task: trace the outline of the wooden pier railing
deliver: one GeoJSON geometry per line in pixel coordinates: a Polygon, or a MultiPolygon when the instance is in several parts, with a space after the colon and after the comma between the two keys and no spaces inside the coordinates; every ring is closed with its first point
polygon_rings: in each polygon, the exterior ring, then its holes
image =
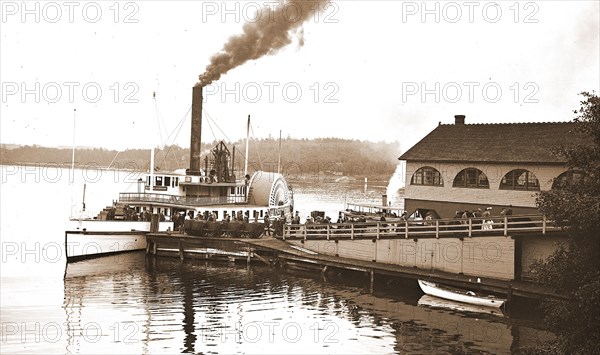
{"type": "Polygon", "coordinates": [[[544,235],[548,232],[560,231],[560,228],[547,221],[544,215],[516,215],[513,216],[489,219],[478,218],[462,219],[443,219],[416,221],[394,221],[338,223],[312,224],[288,224],[284,225],[282,239],[302,239],[306,240],[323,239],[374,239],[427,238],[449,238],[481,236],[508,236],[515,233],[540,233],[544,235]]]}

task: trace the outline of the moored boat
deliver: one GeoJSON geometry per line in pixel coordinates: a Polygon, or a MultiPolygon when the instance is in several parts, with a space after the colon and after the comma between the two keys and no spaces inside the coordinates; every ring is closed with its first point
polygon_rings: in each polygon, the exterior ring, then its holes
{"type": "Polygon", "coordinates": [[[65,246],[68,262],[80,259],[127,251],[146,249],[146,236],[148,232],[163,232],[183,230],[186,220],[226,221],[230,220],[249,223],[263,221],[266,216],[278,216],[290,220],[293,209],[293,191],[281,174],[261,171],[256,171],[250,176],[246,168],[242,174],[235,171],[235,148],[231,152],[224,142],[220,142],[201,160],[201,152],[202,88],[197,86],[193,88],[192,103],[192,121],[190,155],[190,169],[171,172],[155,172],[152,156],[149,172],[142,175],[138,181],[138,192],[120,192],[118,199],[96,216],[71,218],[70,224],[65,234],[65,246]]]}
{"type": "Polygon", "coordinates": [[[433,296],[457,302],[465,303],[479,306],[499,308],[504,304],[506,300],[492,296],[484,296],[475,294],[473,291],[464,291],[424,280],[418,280],[419,285],[424,293],[433,296]]]}
{"type": "Polygon", "coordinates": [[[382,195],[382,205],[362,203],[345,203],[344,211],[340,211],[340,217],[345,221],[376,221],[399,222],[407,221],[403,206],[393,206],[388,203],[387,195],[382,195]]]}

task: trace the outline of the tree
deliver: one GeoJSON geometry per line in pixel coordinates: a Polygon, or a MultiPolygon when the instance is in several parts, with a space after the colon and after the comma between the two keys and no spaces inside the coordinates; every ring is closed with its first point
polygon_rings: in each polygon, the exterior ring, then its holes
{"type": "Polygon", "coordinates": [[[572,178],[552,190],[539,193],[536,202],[539,209],[567,232],[570,238],[568,245],[561,247],[546,260],[536,263],[533,268],[538,282],[548,285],[557,292],[567,296],[568,300],[547,300],[542,305],[546,324],[557,336],[557,341],[533,352],[547,353],[600,354],[600,98],[594,94],[583,92],[585,100],[581,102],[581,108],[575,111],[575,128],[585,139],[567,146],[559,147],[554,152],[566,158],[568,168],[573,170],[572,178]]]}

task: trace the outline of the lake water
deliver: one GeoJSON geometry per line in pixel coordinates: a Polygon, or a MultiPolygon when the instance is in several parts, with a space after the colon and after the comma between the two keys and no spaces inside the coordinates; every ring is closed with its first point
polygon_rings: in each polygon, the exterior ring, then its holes
{"type": "MultiPolygon", "coordinates": [[[[143,252],[101,258],[66,265],[64,253],[64,232],[73,201],[80,204],[86,180],[86,208],[91,211],[99,211],[125,190],[135,192],[137,176],[129,173],[90,169],[78,170],[71,176],[69,170],[45,167],[1,166],[2,178],[0,191],[1,251],[1,353],[134,353],[250,353],[254,354],[375,353],[507,353],[548,338],[549,334],[540,329],[539,315],[531,312],[499,316],[418,305],[422,294],[414,282],[391,280],[381,283],[371,294],[367,278],[359,274],[322,276],[258,266],[251,267],[163,258],[146,258],[143,252]]],[[[336,183],[329,181],[306,181],[294,185],[296,209],[304,215],[313,210],[323,210],[334,219],[346,201],[380,203],[388,182],[370,182],[365,189],[364,182],[336,183]]]]}

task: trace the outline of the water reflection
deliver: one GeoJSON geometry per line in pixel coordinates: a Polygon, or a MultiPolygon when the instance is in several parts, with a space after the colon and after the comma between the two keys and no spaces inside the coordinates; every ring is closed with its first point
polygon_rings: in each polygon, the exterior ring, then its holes
{"type": "Polygon", "coordinates": [[[435,308],[446,309],[453,310],[461,312],[468,312],[476,314],[489,314],[502,317],[505,316],[504,312],[499,308],[494,308],[461,303],[451,301],[428,295],[424,295],[419,299],[418,304],[420,306],[425,306],[435,308]]]}
{"type": "Polygon", "coordinates": [[[490,314],[466,312],[459,310],[417,305],[420,296],[413,289],[394,286],[393,290],[370,294],[365,286],[347,284],[346,280],[324,282],[319,276],[296,275],[264,267],[242,267],[231,264],[211,264],[195,261],[181,262],[175,259],[146,258],[141,252],[124,256],[110,257],[68,265],[65,283],[65,311],[68,330],[66,353],[98,352],[141,353],[171,352],[202,353],[333,353],[377,353],[476,352],[507,353],[525,343],[530,343],[544,334],[515,320],[490,314]]]}

